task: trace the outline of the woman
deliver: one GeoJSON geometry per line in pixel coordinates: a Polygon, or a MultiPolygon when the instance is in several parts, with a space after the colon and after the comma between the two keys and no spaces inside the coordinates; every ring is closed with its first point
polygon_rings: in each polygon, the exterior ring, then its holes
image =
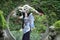
{"type": "Polygon", "coordinates": [[[23,31],[23,36],[22,40],[30,40],[30,33],[31,29],[35,28],[34,27],[34,16],[32,15],[32,11],[36,12],[37,14],[42,15],[42,14],[37,11],[33,8],[28,5],[24,5],[22,8],[22,10],[18,10],[22,12],[23,16],[23,25],[22,23],[23,31]]]}
{"type": "Polygon", "coordinates": [[[34,15],[33,17],[32,13],[29,13],[24,19],[24,23],[23,34],[24,32],[22,40],[30,40],[30,32],[33,27],[34,29],[34,15]]]}

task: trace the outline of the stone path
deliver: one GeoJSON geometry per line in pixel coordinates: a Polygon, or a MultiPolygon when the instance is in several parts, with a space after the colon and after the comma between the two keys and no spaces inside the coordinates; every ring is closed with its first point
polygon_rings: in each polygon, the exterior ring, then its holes
{"type": "Polygon", "coordinates": [[[60,40],[60,36],[59,34],[56,38],[56,40],[60,40]]]}

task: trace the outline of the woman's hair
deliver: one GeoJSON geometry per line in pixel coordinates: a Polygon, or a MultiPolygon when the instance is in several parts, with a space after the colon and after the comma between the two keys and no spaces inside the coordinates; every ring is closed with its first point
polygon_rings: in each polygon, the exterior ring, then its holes
{"type": "Polygon", "coordinates": [[[15,15],[21,16],[23,14],[18,10],[17,9],[17,14],[15,15]]]}
{"type": "Polygon", "coordinates": [[[23,12],[22,11],[23,19],[25,17],[25,13],[23,12]]]}
{"type": "Polygon", "coordinates": [[[44,14],[43,10],[39,8],[36,8],[37,11],[44,14]]]}
{"type": "Polygon", "coordinates": [[[27,15],[29,16],[31,12],[28,12],[27,15]]]}

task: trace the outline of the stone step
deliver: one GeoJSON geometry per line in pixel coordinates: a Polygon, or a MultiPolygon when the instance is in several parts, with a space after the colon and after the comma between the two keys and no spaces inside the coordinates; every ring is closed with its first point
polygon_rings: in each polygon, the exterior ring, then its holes
{"type": "Polygon", "coordinates": [[[0,40],[4,40],[4,37],[1,37],[0,40]]]}
{"type": "Polygon", "coordinates": [[[56,40],[60,40],[60,35],[57,35],[56,40]]]}

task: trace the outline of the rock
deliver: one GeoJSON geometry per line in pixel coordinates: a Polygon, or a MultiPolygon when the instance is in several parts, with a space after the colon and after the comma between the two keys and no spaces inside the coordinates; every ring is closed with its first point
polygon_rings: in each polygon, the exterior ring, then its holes
{"type": "Polygon", "coordinates": [[[10,29],[5,29],[7,30],[3,30],[3,37],[0,37],[0,40],[16,40],[9,30],[10,29]]]}

